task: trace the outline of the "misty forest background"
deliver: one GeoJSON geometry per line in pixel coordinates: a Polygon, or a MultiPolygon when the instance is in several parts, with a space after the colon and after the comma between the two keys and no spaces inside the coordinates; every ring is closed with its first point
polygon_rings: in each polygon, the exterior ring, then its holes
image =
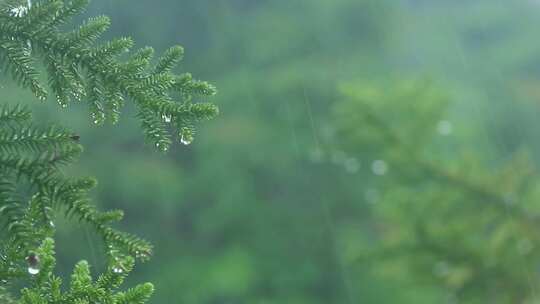
{"type": "MultiPolygon", "coordinates": [[[[41,104],[5,77],[0,80],[4,100],[29,102],[40,121],[59,122],[78,132],[86,151],[78,165],[70,168],[69,174],[96,177],[101,183],[93,195],[102,209],[121,208],[127,213],[122,228],[154,242],[156,257],[136,269],[129,282],[152,281],[157,289],[150,303],[226,304],[231,303],[283,304],[378,303],[540,303],[540,182],[535,169],[540,161],[540,1],[460,0],[212,0],[109,1],[93,0],[87,16],[109,15],[114,23],[107,37],[131,36],[141,45],[153,45],[159,53],[172,44],[180,43],[187,50],[182,68],[216,85],[220,93],[213,99],[220,107],[222,115],[202,127],[195,142],[189,146],[177,145],[165,156],[142,144],[133,109],[127,108],[119,126],[91,126],[83,104],[59,110],[52,101],[41,104]]],[[[59,222],[58,260],[64,275],[81,258],[100,268],[99,243],[88,229],[59,222]]]]}

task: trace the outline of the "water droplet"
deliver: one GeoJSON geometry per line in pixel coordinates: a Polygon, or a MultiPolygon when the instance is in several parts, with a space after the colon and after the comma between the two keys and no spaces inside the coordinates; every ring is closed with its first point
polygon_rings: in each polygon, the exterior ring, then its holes
{"type": "Polygon", "coordinates": [[[193,137],[184,135],[182,135],[180,140],[182,144],[186,145],[190,145],[192,143],[193,139],[193,137]]]}
{"type": "Polygon", "coordinates": [[[192,143],[194,139],[193,134],[193,132],[190,128],[184,127],[182,128],[181,129],[179,134],[180,138],[180,142],[185,145],[188,145],[192,143]]]}
{"type": "Polygon", "coordinates": [[[91,114],[93,121],[94,124],[99,125],[103,124],[103,123],[105,119],[105,114],[103,112],[99,112],[99,111],[91,114]]]}
{"type": "Polygon", "coordinates": [[[49,225],[52,229],[53,227],[54,229],[55,225],[53,221],[51,221],[50,220],[49,225]]]}
{"type": "Polygon", "coordinates": [[[119,267],[113,267],[112,269],[113,273],[119,274],[123,273],[123,269],[119,267]]]}
{"type": "Polygon", "coordinates": [[[21,17],[25,16],[28,11],[29,8],[25,6],[18,6],[9,10],[9,12],[10,16],[15,17],[21,18],[21,17]]]}
{"type": "Polygon", "coordinates": [[[381,176],[386,174],[388,170],[388,166],[386,162],[382,160],[375,160],[372,164],[371,168],[374,174],[377,175],[381,176]]]}
{"type": "Polygon", "coordinates": [[[446,136],[451,134],[453,130],[453,128],[452,123],[446,120],[442,120],[438,122],[437,127],[437,132],[441,135],[446,136]]]}
{"type": "Polygon", "coordinates": [[[40,271],[40,269],[36,267],[29,266],[28,269],[28,273],[32,275],[35,275],[39,273],[40,271]]]}
{"type": "Polygon", "coordinates": [[[170,115],[166,115],[164,114],[163,113],[162,118],[165,123],[170,123],[172,119],[170,115]]]}
{"type": "Polygon", "coordinates": [[[26,258],[26,262],[28,263],[28,273],[32,274],[33,275],[38,274],[40,270],[39,268],[40,260],[38,256],[34,253],[30,253],[26,258]]]}
{"type": "Polygon", "coordinates": [[[157,142],[155,145],[157,149],[163,152],[166,152],[168,149],[168,145],[161,142],[157,142]]]}

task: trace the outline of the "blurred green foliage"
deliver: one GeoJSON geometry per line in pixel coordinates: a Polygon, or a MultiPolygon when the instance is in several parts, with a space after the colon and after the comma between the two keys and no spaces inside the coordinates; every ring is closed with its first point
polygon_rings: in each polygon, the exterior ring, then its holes
{"type": "MultiPolygon", "coordinates": [[[[538,177],[535,168],[540,160],[539,122],[540,40],[537,36],[540,6],[536,1],[523,1],[319,0],[272,1],[224,0],[94,1],[88,15],[107,14],[113,21],[111,36],[132,35],[136,41],[163,49],[179,42],[187,51],[182,66],[221,89],[217,99],[222,115],[199,131],[200,135],[192,145],[173,147],[167,158],[141,146],[136,119],[125,115],[118,126],[88,127],[84,109],[70,108],[59,114],[53,103],[37,104],[2,80],[7,100],[28,99],[45,120],[61,122],[80,132],[86,153],[75,171],[78,175],[95,175],[101,182],[95,194],[104,207],[125,209],[124,229],[154,241],[156,257],[133,273],[132,281],[152,281],[157,289],[150,303],[258,303],[262,304],[309,303],[533,303],[537,302],[539,239],[536,218],[538,211],[538,177]]],[[[66,227],[57,243],[58,261],[66,269],[82,257],[99,266],[92,234],[81,240],[78,227],[66,227]]]]}
{"type": "Polygon", "coordinates": [[[517,152],[509,159],[496,164],[486,163],[481,152],[474,149],[474,145],[465,145],[465,141],[446,138],[453,132],[451,122],[444,120],[449,99],[441,96],[439,92],[425,83],[399,83],[390,89],[360,85],[345,86],[343,90],[347,100],[336,107],[336,137],[344,151],[361,155],[363,161],[372,162],[371,170],[379,177],[365,184],[368,202],[374,205],[372,223],[373,239],[362,246],[357,246],[354,256],[358,261],[372,265],[374,272],[394,279],[400,278],[406,282],[436,286],[447,291],[449,299],[472,303],[534,303],[536,286],[540,283],[535,270],[538,266],[540,234],[540,222],[538,217],[539,181],[535,166],[526,154],[517,152]],[[358,121],[365,122],[359,129],[358,121]]]}

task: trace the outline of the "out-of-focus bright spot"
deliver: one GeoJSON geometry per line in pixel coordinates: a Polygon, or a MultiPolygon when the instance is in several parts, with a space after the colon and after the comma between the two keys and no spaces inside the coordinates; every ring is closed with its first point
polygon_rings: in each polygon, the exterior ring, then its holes
{"type": "Polygon", "coordinates": [[[434,265],[433,270],[434,275],[438,277],[447,277],[450,272],[450,267],[447,261],[439,261],[434,265]]]}
{"type": "Polygon", "coordinates": [[[520,255],[526,255],[530,253],[534,248],[534,244],[528,239],[521,239],[517,244],[517,248],[520,255]]]}
{"type": "Polygon", "coordinates": [[[346,160],[346,156],[344,152],[340,151],[334,151],[336,152],[332,153],[331,158],[332,163],[340,165],[341,164],[346,160]]]}
{"type": "Polygon", "coordinates": [[[377,175],[381,176],[386,174],[388,170],[388,166],[386,162],[382,160],[375,160],[372,164],[371,168],[374,174],[377,175]]]}
{"type": "Polygon", "coordinates": [[[452,123],[446,120],[442,120],[438,122],[437,127],[437,132],[441,135],[446,136],[451,134],[453,130],[453,128],[452,123]]]}
{"type": "Polygon", "coordinates": [[[317,148],[313,149],[312,149],[309,154],[309,158],[312,162],[319,163],[323,161],[324,154],[322,150],[323,149],[317,148]]]}
{"type": "Polygon", "coordinates": [[[504,202],[507,206],[511,206],[515,204],[517,200],[515,194],[511,193],[506,193],[503,198],[504,202]]]}
{"type": "Polygon", "coordinates": [[[333,127],[326,125],[321,128],[321,136],[326,139],[332,139],[335,135],[335,130],[333,127]]]}
{"type": "Polygon", "coordinates": [[[349,173],[353,174],[358,172],[361,166],[360,162],[355,158],[351,157],[349,158],[347,158],[344,163],[345,170],[349,173]]]}
{"type": "Polygon", "coordinates": [[[370,188],[365,191],[364,197],[368,204],[374,204],[378,202],[380,198],[380,195],[378,190],[374,188],[370,188]]]}

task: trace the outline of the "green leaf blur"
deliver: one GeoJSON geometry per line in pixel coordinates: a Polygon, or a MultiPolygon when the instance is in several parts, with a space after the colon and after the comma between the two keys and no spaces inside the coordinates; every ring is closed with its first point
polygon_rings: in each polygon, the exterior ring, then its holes
{"type": "MultiPolygon", "coordinates": [[[[220,116],[197,127],[194,139],[190,145],[172,144],[171,137],[193,135],[193,122],[175,126],[174,134],[145,132],[147,147],[141,137],[140,104],[126,102],[119,125],[92,125],[87,104],[74,102],[64,109],[51,102],[39,103],[7,75],[0,81],[3,102],[27,104],[38,121],[58,123],[76,131],[85,150],[78,162],[65,170],[69,176],[95,176],[99,184],[91,193],[100,210],[123,209],[126,217],[116,227],[152,241],[154,258],[134,268],[125,285],[151,281],[156,289],[148,303],[226,304],[231,303],[281,304],[432,303],[540,303],[540,201],[538,165],[540,161],[540,41],[536,32],[540,24],[539,1],[377,0],[212,0],[113,1],[93,0],[83,17],[108,15],[113,23],[98,42],[131,35],[137,49],[151,44],[158,54],[179,55],[168,46],[179,43],[186,49],[179,67],[215,85],[220,93],[210,99],[220,106],[220,116]],[[153,135],[158,133],[169,153],[155,153],[153,135]]],[[[85,274],[84,258],[98,274],[108,269],[100,238],[92,231],[59,219],[55,251],[58,275],[68,282],[73,268],[85,274]]],[[[202,94],[202,103],[210,93],[193,80],[190,89],[202,94]]],[[[19,82],[39,95],[41,91],[30,77],[19,82]]],[[[166,69],[169,64],[147,59],[152,66],[166,69]]],[[[143,132],[152,123],[142,123],[143,132]]]]}

